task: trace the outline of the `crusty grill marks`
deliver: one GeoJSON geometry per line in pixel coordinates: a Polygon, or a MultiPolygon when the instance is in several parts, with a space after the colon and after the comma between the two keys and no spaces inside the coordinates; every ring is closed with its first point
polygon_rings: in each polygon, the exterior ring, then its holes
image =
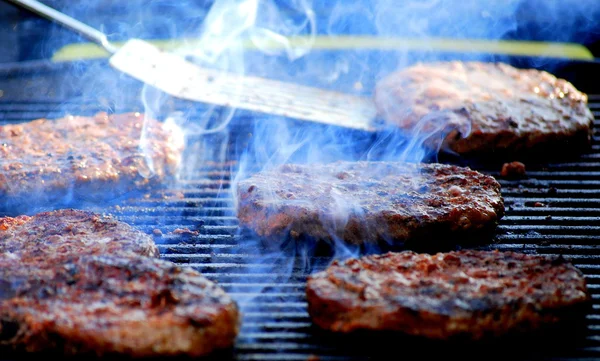
{"type": "Polygon", "coordinates": [[[504,213],[499,183],[492,178],[470,169],[440,164],[407,164],[388,162],[340,162],[331,164],[285,165],[273,170],[258,173],[238,183],[238,214],[241,224],[252,229],[262,236],[277,238],[289,233],[293,236],[306,235],[322,239],[338,237],[354,243],[359,243],[380,240],[406,240],[437,229],[449,231],[469,231],[492,229],[504,213]]]}
{"type": "Polygon", "coordinates": [[[487,334],[501,335],[512,331],[540,328],[545,324],[558,322],[564,316],[560,310],[588,303],[589,299],[585,279],[579,270],[563,259],[508,252],[461,251],[431,255],[407,252],[370,256],[334,263],[324,271],[310,276],[307,285],[307,295],[311,316],[316,324],[331,330],[346,332],[358,329],[400,330],[415,335],[423,335],[436,338],[447,338],[463,333],[474,339],[480,338],[487,334]]]}
{"type": "Polygon", "coordinates": [[[4,267],[29,267],[39,268],[46,264],[61,264],[66,259],[76,255],[99,255],[108,254],[124,256],[135,255],[158,257],[159,253],[152,237],[108,215],[103,215],[81,210],[64,209],[39,213],[33,216],[0,217],[0,264],[4,267]]]}
{"type": "Polygon", "coordinates": [[[237,306],[222,289],[193,270],[179,267],[168,262],[142,257],[123,258],[108,256],[96,257],[84,257],[55,266],[52,277],[39,277],[30,274],[26,282],[22,280],[22,270],[0,269],[3,280],[21,279],[13,284],[12,298],[4,300],[0,311],[4,321],[12,326],[11,334],[0,333],[4,336],[0,343],[18,350],[39,351],[61,348],[68,354],[92,352],[99,355],[114,353],[128,354],[134,356],[185,355],[198,356],[232,345],[239,328],[239,316],[237,306]],[[13,330],[18,324],[18,331],[13,330]]]}
{"type": "Polygon", "coordinates": [[[576,89],[573,85],[546,72],[530,69],[518,69],[505,64],[454,61],[437,63],[419,64],[403,69],[388,76],[377,85],[375,100],[383,117],[407,130],[417,132],[419,136],[426,137],[432,133],[446,134],[444,143],[458,153],[496,150],[521,151],[542,145],[571,140],[570,148],[583,148],[590,143],[593,116],[587,105],[587,96],[576,89]]]}
{"type": "Polygon", "coordinates": [[[85,198],[112,197],[116,194],[159,184],[174,176],[180,161],[183,145],[182,141],[175,132],[165,130],[161,123],[137,113],[110,115],[99,113],[93,117],[71,116],[55,120],[39,119],[26,123],[0,126],[0,202],[23,200],[32,203],[31,197],[69,196],[72,190],[75,196],[85,198]],[[151,160],[151,168],[146,160],[151,160]]]}
{"type": "MultiPolygon", "coordinates": [[[[364,297],[368,282],[360,282],[369,279],[377,283],[377,276],[397,271],[393,276],[379,284],[382,288],[409,283],[413,287],[395,289],[391,291],[408,298],[396,300],[404,306],[419,309],[426,309],[450,316],[467,311],[490,310],[499,307],[511,298],[528,302],[535,302],[542,307],[551,307],[557,302],[555,290],[564,286],[562,282],[570,284],[559,294],[569,302],[583,297],[586,288],[580,271],[571,266],[562,258],[553,259],[544,257],[537,258],[515,253],[498,253],[493,257],[481,255],[468,251],[454,253],[430,255],[407,252],[404,257],[391,254],[366,257],[360,261],[355,259],[342,264],[335,261],[332,267],[348,267],[350,272],[338,269],[330,271],[331,277],[341,281],[338,285],[348,290],[356,290],[360,288],[364,297]],[[354,277],[355,272],[367,271],[365,277],[354,277]],[[423,300],[431,298],[439,302],[430,303],[423,300]],[[459,302],[455,302],[455,297],[460,298],[459,302]]],[[[378,302],[373,297],[367,300],[378,302]]]]}

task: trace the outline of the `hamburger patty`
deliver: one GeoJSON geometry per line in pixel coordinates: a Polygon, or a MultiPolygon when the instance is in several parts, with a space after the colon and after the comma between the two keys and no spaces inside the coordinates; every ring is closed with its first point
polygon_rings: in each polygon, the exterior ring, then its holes
{"type": "Polygon", "coordinates": [[[494,178],[466,168],[441,164],[420,164],[385,162],[338,162],[330,164],[284,165],[272,170],[259,173],[239,182],[237,186],[237,212],[241,225],[252,229],[260,236],[277,240],[289,234],[293,237],[308,236],[324,240],[336,238],[355,244],[383,241],[407,241],[424,240],[436,234],[452,235],[462,238],[467,236],[491,233],[505,212],[499,184],[494,178]]]}
{"type": "Polygon", "coordinates": [[[461,338],[474,340],[537,330],[569,320],[574,321],[582,314],[571,311],[584,310],[590,299],[584,277],[578,269],[561,258],[507,252],[466,250],[432,255],[414,253],[409,251],[370,256],[339,262],[335,261],[324,271],[309,276],[306,290],[309,314],[315,324],[330,331],[347,332],[358,330],[381,330],[398,331],[411,335],[437,339],[461,338]]]}
{"type": "Polygon", "coordinates": [[[415,136],[427,139],[426,143],[433,147],[441,147],[459,154],[474,154],[482,152],[489,155],[516,154],[528,155],[551,151],[563,153],[588,149],[591,141],[593,116],[587,105],[587,97],[566,80],[557,78],[549,73],[532,69],[518,69],[506,64],[498,63],[466,62],[453,61],[413,65],[391,74],[376,84],[375,102],[383,118],[415,136]]]}
{"type": "Polygon", "coordinates": [[[108,255],[121,256],[132,256],[137,255],[153,257],[159,257],[159,252],[152,237],[110,216],[80,210],[65,209],[40,213],[33,216],[0,217],[0,268],[24,268],[29,272],[42,271],[46,266],[62,265],[66,260],[76,256],[108,255]]]}
{"type": "Polygon", "coordinates": [[[66,204],[73,200],[104,200],[113,198],[134,190],[143,189],[161,184],[175,175],[183,149],[183,142],[175,131],[170,131],[161,123],[137,113],[113,115],[99,113],[93,117],[71,116],[56,120],[40,119],[25,123],[0,126],[0,207],[14,210],[25,205],[42,205],[60,202],[66,204]]]}
{"type": "Polygon", "coordinates": [[[116,354],[137,357],[182,355],[198,356],[232,346],[239,329],[239,316],[236,304],[223,290],[194,270],[181,268],[169,262],[141,256],[124,257],[108,256],[82,256],[51,266],[51,272],[46,275],[31,273],[25,267],[0,268],[0,345],[18,351],[34,352],[47,351],[69,355],[103,355],[116,354]]]}
{"type": "Polygon", "coordinates": [[[0,345],[13,350],[30,352],[49,351],[72,355],[89,353],[98,355],[115,353],[132,356],[203,355],[214,350],[231,346],[238,331],[239,317],[237,307],[224,291],[195,271],[178,267],[172,263],[153,259],[159,256],[158,249],[150,236],[110,216],[77,210],[65,209],[25,216],[0,218],[0,345]]]}

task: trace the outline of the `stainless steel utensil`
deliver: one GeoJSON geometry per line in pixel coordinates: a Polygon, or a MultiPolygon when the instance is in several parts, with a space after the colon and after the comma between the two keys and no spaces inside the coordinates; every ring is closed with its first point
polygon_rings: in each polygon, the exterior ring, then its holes
{"type": "Polygon", "coordinates": [[[148,42],[138,39],[127,40],[122,47],[117,47],[110,43],[104,33],[35,0],[7,0],[76,32],[101,46],[112,55],[108,60],[111,66],[145,83],[161,90],[175,97],[201,102],[243,109],[321,123],[370,131],[376,130],[373,124],[377,112],[372,100],[368,98],[257,77],[239,75],[198,66],[175,54],[163,51],[148,42]]]}

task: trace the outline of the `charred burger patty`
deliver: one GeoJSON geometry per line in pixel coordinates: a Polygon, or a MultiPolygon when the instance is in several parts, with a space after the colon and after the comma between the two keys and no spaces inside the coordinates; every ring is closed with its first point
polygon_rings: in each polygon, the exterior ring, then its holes
{"type": "Polygon", "coordinates": [[[28,216],[0,218],[0,346],[19,352],[49,351],[70,355],[88,354],[99,355],[112,353],[137,357],[178,355],[199,356],[232,345],[238,330],[239,318],[237,306],[223,290],[195,271],[178,267],[172,263],[155,259],[159,256],[158,248],[150,236],[110,216],[77,210],[65,209],[28,216]]]}
{"type": "Polygon", "coordinates": [[[159,257],[159,251],[152,237],[108,215],[103,215],[86,211],[70,209],[63,209],[47,212],[43,212],[32,216],[0,217],[0,268],[30,268],[31,273],[37,269],[42,269],[46,264],[59,265],[74,256],[97,255],[132,256],[138,255],[152,257],[159,257]]]}
{"type": "Polygon", "coordinates": [[[453,61],[419,64],[406,68],[389,75],[377,84],[375,94],[375,102],[383,118],[397,125],[414,136],[424,138],[433,147],[443,147],[455,153],[476,155],[482,152],[489,155],[517,154],[529,156],[535,153],[546,157],[549,150],[555,153],[578,152],[589,148],[591,140],[593,116],[587,105],[587,97],[566,80],[557,78],[546,72],[533,69],[518,69],[503,63],[463,62],[453,61]]]}
{"type": "Polygon", "coordinates": [[[518,331],[524,332],[536,330],[581,315],[570,311],[585,308],[590,299],[584,277],[580,271],[564,259],[508,252],[467,250],[433,255],[413,253],[409,251],[370,256],[333,263],[325,271],[310,275],[306,289],[309,313],[314,323],[325,329],[338,332],[348,332],[356,330],[387,330],[436,339],[448,339],[458,336],[470,339],[482,339],[487,336],[499,336],[518,331]]]}
{"type": "Polygon", "coordinates": [[[278,239],[289,234],[293,237],[306,236],[327,240],[335,237],[354,244],[382,241],[407,241],[424,240],[435,235],[463,237],[491,233],[505,212],[499,184],[494,178],[466,168],[441,164],[419,164],[384,162],[338,162],[330,164],[284,165],[272,170],[261,172],[239,182],[237,188],[238,217],[242,225],[251,229],[264,238],[278,239]]]}
{"type": "Polygon", "coordinates": [[[175,175],[183,149],[183,143],[176,132],[167,130],[162,123],[138,113],[111,115],[100,113],[92,117],[72,116],[54,120],[40,119],[25,123],[0,126],[0,205],[12,211],[20,207],[60,203],[68,204],[73,200],[106,200],[133,191],[159,185],[175,175]]]}
{"type": "Polygon", "coordinates": [[[46,275],[33,274],[22,268],[0,268],[0,345],[19,351],[33,352],[48,351],[71,355],[106,355],[115,354],[139,357],[184,355],[189,356],[198,356],[232,346],[239,329],[239,313],[236,305],[224,291],[195,271],[179,267],[170,262],[145,257],[83,256],[50,267],[51,272],[46,275]]]}

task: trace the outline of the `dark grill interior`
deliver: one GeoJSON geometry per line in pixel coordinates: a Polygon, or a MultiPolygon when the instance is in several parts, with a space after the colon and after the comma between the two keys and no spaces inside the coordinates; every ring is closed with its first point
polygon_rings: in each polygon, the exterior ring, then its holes
{"type": "MultiPolygon", "coordinates": [[[[155,234],[163,258],[193,267],[220,284],[240,303],[244,315],[242,327],[232,358],[242,360],[311,360],[364,359],[374,356],[374,348],[356,349],[341,341],[321,334],[312,327],[306,310],[304,283],[308,272],[324,268],[330,260],[325,256],[304,258],[301,248],[283,252],[270,252],[262,248],[259,241],[238,230],[233,201],[229,194],[231,168],[236,166],[234,162],[223,164],[206,162],[191,169],[175,188],[137,197],[95,210],[111,213],[151,234],[155,234]]],[[[540,165],[528,164],[528,177],[521,180],[501,180],[507,212],[499,227],[492,248],[544,254],[564,255],[586,274],[594,303],[593,308],[587,316],[587,329],[582,336],[559,350],[550,350],[548,345],[520,354],[524,359],[565,359],[600,358],[600,226],[597,222],[600,215],[600,132],[596,130],[592,153],[570,161],[540,165]]],[[[104,109],[95,103],[80,101],[6,101],[0,101],[0,123],[20,122],[42,117],[55,118],[67,113],[91,114],[104,109]]],[[[590,95],[590,103],[596,117],[600,114],[600,95],[590,95]]],[[[482,170],[499,177],[499,167],[482,170]]],[[[398,351],[408,345],[397,342],[391,349],[398,351]]],[[[566,328],[565,337],[572,332],[566,328]]],[[[144,109],[133,107],[131,111],[144,109]]],[[[600,128],[600,120],[595,125],[600,128]]]]}

